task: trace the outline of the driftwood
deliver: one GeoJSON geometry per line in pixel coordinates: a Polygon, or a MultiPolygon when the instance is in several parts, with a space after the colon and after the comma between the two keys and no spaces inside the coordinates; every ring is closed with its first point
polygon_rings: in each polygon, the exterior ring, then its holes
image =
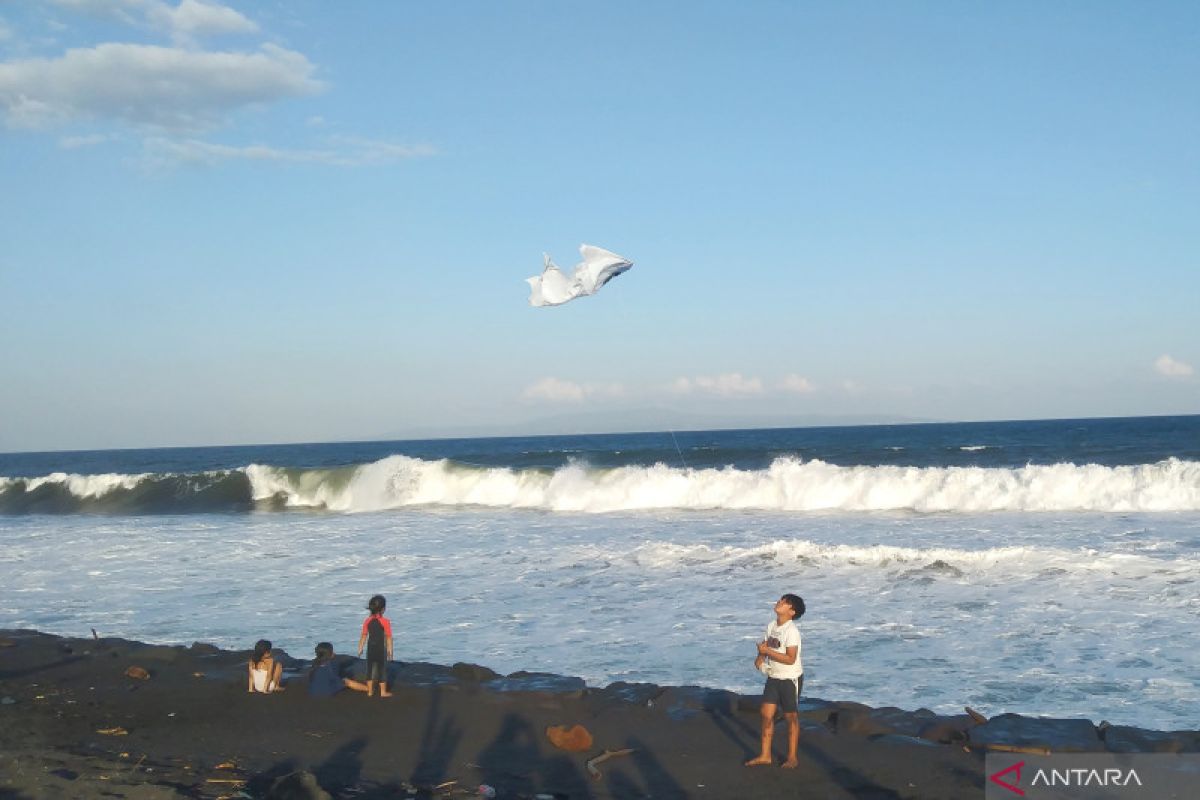
{"type": "Polygon", "coordinates": [[[986,717],[970,707],[965,707],[966,714],[977,724],[983,725],[989,721],[986,717]]]}
{"type": "Polygon", "coordinates": [[[1051,754],[1050,748],[1034,746],[1014,745],[999,743],[987,744],[976,745],[980,750],[989,751],[1015,753],[1048,756],[1051,754]]]}
{"type": "Polygon", "coordinates": [[[617,750],[606,750],[585,762],[586,769],[593,780],[599,780],[602,776],[600,772],[597,768],[597,765],[612,758],[632,754],[636,750],[629,748],[617,750]]]}

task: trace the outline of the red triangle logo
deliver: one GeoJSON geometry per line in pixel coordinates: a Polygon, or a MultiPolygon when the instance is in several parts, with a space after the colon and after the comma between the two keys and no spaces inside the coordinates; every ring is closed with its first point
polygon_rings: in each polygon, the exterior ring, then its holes
{"type": "Polygon", "coordinates": [[[1009,783],[1001,779],[1002,776],[1015,772],[1015,780],[1019,782],[1021,775],[1021,770],[1025,763],[1024,761],[1020,761],[1005,769],[990,775],[989,779],[1000,786],[1021,796],[1025,796],[1025,792],[1017,786],[1009,783]]]}

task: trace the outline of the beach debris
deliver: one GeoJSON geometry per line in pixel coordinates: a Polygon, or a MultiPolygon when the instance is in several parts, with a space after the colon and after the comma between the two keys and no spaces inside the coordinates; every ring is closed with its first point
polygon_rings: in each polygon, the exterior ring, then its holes
{"type": "Polygon", "coordinates": [[[13,705],[17,702],[13,697],[6,696],[0,699],[0,705],[13,705]]]}
{"type": "Polygon", "coordinates": [[[277,778],[265,796],[265,800],[332,800],[332,796],[321,787],[314,774],[306,770],[301,770],[277,778]]]}
{"type": "Polygon", "coordinates": [[[985,724],[989,721],[985,716],[968,706],[964,708],[967,715],[977,724],[985,724]]]}
{"type": "Polygon", "coordinates": [[[215,766],[214,769],[221,770],[234,770],[238,769],[237,763],[233,760],[229,760],[220,763],[215,766]]]}
{"type": "Polygon", "coordinates": [[[90,629],[94,640],[99,640],[98,634],[95,628],[93,627],[90,629]]]}
{"type": "Polygon", "coordinates": [[[480,784],[477,790],[477,794],[482,797],[491,799],[496,797],[496,789],[488,784],[480,784]]]}
{"type": "Polygon", "coordinates": [[[636,751],[631,748],[612,750],[606,749],[600,754],[586,761],[585,766],[590,776],[593,780],[597,780],[601,779],[602,775],[597,767],[600,764],[612,758],[630,755],[636,751]]]}
{"type": "Polygon", "coordinates": [[[1051,754],[1051,750],[1046,747],[1019,745],[1014,745],[999,743],[990,743],[992,744],[976,745],[977,748],[986,751],[1027,754],[1047,756],[1051,754]]]}
{"type": "Polygon", "coordinates": [[[192,677],[197,678],[204,678],[206,673],[198,671],[192,673],[192,677]]]}
{"type": "Polygon", "coordinates": [[[621,256],[593,245],[581,244],[580,251],[583,261],[577,265],[569,278],[556,266],[548,254],[544,254],[543,274],[525,279],[531,288],[529,305],[536,307],[561,305],[577,298],[594,294],[609,281],[633,267],[632,262],[621,256]]]}
{"type": "Polygon", "coordinates": [[[128,731],[122,727],[118,726],[109,728],[99,729],[95,732],[102,735],[119,736],[128,735],[128,731]]]}
{"type": "Polygon", "coordinates": [[[7,648],[16,647],[17,643],[10,639],[0,639],[0,648],[7,648]]]}
{"type": "Polygon", "coordinates": [[[145,681],[150,679],[150,675],[148,671],[137,665],[128,667],[124,674],[131,679],[141,680],[145,681]]]}
{"type": "Polygon", "coordinates": [[[558,748],[570,752],[580,752],[591,749],[593,745],[593,738],[589,731],[582,725],[577,724],[568,729],[564,726],[549,726],[546,730],[546,737],[558,748]]]}

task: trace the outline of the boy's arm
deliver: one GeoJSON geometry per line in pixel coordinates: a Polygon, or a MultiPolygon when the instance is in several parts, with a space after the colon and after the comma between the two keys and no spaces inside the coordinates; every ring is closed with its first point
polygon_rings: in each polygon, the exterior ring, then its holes
{"type": "Polygon", "coordinates": [[[358,646],[358,656],[361,657],[363,653],[364,648],[367,638],[367,634],[365,631],[361,634],[358,646]]]}
{"type": "Polygon", "coordinates": [[[393,639],[390,633],[386,639],[386,644],[387,658],[389,661],[393,660],[393,639]]]}
{"type": "Polygon", "coordinates": [[[761,642],[758,646],[758,651],[760,656],[787,665],[793,664],[797,661],[799,646],[797,645],[789,646],[784,653],[776,651],[765,642],[761,642]]]}
{"type": "Polygon", "coordinates": [[[248,677],[248,692],[253,692],[253,668],[251,663],[247,661],[248,677]]]}

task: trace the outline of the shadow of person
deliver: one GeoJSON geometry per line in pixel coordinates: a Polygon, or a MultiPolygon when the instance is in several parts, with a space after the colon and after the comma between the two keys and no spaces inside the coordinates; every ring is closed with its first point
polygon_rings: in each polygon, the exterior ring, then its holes
{"type": "Polygon", "coordinates": [[[356,786],[359,781],[363,766],[362,753],[367,743],[367,738],[359,737],[339,747],[312,770],[319,784],[328,791],[335,791],[356,786]]]}
{"type": "Polygon", "coordinates": [[[453,718],[441,719],[442,691],[440,687],[434,687],[431,691],[431,704],[426,718],[416,765],[410,778],[414,784],[437,783],[445,779],[451,762],[463,735],[463,731],[453,718]]]}
{"type": "Polygon", "coordinates": [[[640,784],[628,775],[627,769],[622,769],[621,761],[611,761],[604,765],[608,768],[604,773],[604,778],[608,783],[612,796],[618,798],[685,798],[689,796],[687,791],[671,776],[644,741],[631,736],[624,745],[635,751],[629,756],[640,775],[640,784]]]}
{"type": "Polygon", "coordinates": [[[589,800],[593,797],[590,786],[575,761],[564,754],[555,753],[544,757],[541,752],[542,733],[523,717],[510,712],[505,717],[495,738],[475,759],[482,770],[482,782],[493,786],[501,796],[533,795],[542,792],[568,796],[572,800],[589,800]]]}

